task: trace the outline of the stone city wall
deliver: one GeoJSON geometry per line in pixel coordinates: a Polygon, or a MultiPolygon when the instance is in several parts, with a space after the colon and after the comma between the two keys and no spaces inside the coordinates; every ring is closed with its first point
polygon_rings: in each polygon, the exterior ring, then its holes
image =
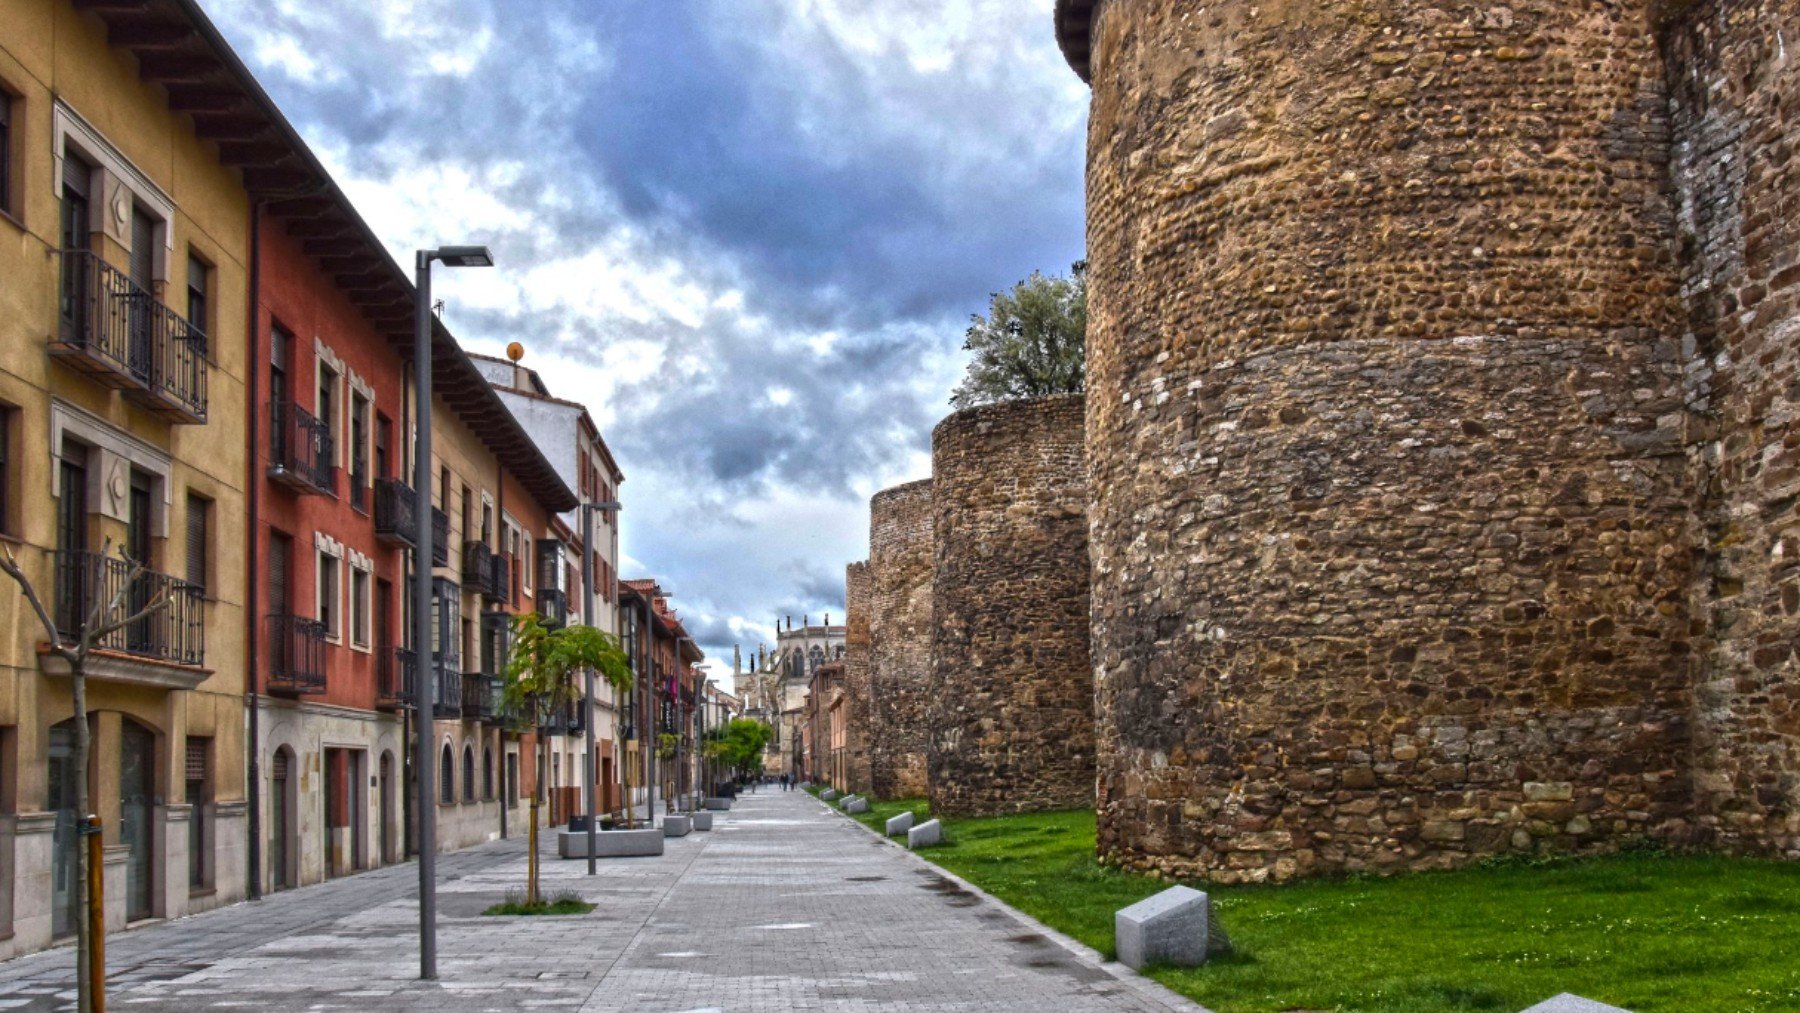
{"type": "Polygon", "coordinates": [[[930,707],[929,795],[933,814],[966,816],[1092,806],[1095,797],[1093,679],[1088,647],[1089,583],[1082,395],[1074,394],[971,408],[949,416],[933,430],[933,626],[930,707]]]}
{"type": "Polygon", "coordinates": [[[870,617],[872,588],[868,561],[850,563],[846,568],[846,618],[844,668],[845,705],[850,709],[846,722],[847,784],[840,787],[849,792],[870,792],[872,783],[870,743],[872,704],[870,677],[870,617]]]}
{"type": "Polygon", "coordinates": [[[871,499],[869,640],[870,644],[870,690],[873,708],[870,750],[872,792],[879,798],[917,797],[926,794],[927,695],[930,665],[932,554],[931,480],[927,479],[884,490],[871,499]]]}
{"type": "Polygon", "coordinates": [[[1695,413],[1692,486],[1705,497],[1701,553],[1692,588],[1695,616],[1710,642],[1696,696],[1696,797],[1700,822],[1716,845],[1733,850],[1771,851],[1800,858],[1800,675],[1794,653],[1800,634],[1800,391],[1800,230],[1793,207],[1800,190],[1800,54],[1792,55],[1777,26],[1800,26],[1800,2],[1790,0],[1713,1],[1676,10],[1662,36],[1673,115],[1673,161],[1688,312],[1689,405],[1695,413]]]}
{"type": "Polygon", "coordinates": [[[1229,880],[1281,878],[1315,872],[1449,867],[1494,852],[1606,849],[1633,837],[1690,838],[1689,730],[1695,650],[1686,605],[1694,527],[1687,497],[1677,242],[1664,174],[1670,125],[1663,72],[1643,2],[1451,6],[1407,0],[1278,3],[1109,0],[1095,14],[1088,178],[1090,257],[1088,448],[1092,463],[1093,640],[1098,688],[1100,846],[1104,858],[1137,868],[1229,880]]]}

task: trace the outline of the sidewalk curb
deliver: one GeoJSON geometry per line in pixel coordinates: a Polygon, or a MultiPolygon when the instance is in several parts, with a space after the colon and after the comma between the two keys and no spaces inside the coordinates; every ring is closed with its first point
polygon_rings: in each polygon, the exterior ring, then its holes
{"type": "Polygon", "coordinates": [[[919,864],[993,905],[1024,927],[1044,936],[1083,962],[1109,975],[1141,998],[1180,1013],[1214,1013],[1152,979],[1141,975],[1121,963],[1106,960],[1100,952],[1022,912],[954,873],[813,796],[817,804],[875,838],[880,843],[897,850],[919,864]]]}

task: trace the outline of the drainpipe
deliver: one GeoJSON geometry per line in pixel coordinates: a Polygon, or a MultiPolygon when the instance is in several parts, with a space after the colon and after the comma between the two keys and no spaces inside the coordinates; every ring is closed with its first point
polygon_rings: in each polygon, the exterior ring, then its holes
{"type": "Polygon", "coordinates": [[[258,410],[259,375],[257,347],[268,348],[259,341],[260,241],[261,200],[252,200],[249,228],[248,339],[251,350],[246,388],[249,409],[246,430],[250,477],[247,483],[250,521],[246,529],[248,573],[246,628],[248,737],[247,790],[248,816],[247,825],[248,899],[259,900],[262,895],[262,836],[260,805],[260,736],[258,706],[260,575],[256,562],[261,479],[255,466],[262,412],[258,410]]]}

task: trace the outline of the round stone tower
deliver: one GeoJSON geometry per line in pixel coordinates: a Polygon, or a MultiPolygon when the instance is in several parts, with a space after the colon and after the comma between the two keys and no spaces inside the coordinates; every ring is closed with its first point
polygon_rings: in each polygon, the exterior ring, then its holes
{"type": "Polygon", "coordinates": [[[935,815],[979,815],[1091,806],[1094,798],[1093,678],[1088,647],[1089,589],[1082,395],[1074,394],[988,405],[955,413],[940,423],[933,432],[933,596],[932,684],[929,699],[929,798],[935,815]]]}
{"type": "Polygon", "coordinates": [[[933,546],[930,478],[879,491],[871,499],[870,557],[868,561],[868,673],[870,708],[869,761],[872,793],[879,798],[920,797],[926,792],[927,697],[930,663],[932,567],[933,546]]]}
{"type": "Polygon", "coordinates": [[[1663,171],[1667,156],[1665,91],[1643,0],[1453,5],[1413,0],[1059,0],[1056,29],[1069,62],[1090,81],[1088,406],[1101,854],[1124,865],[1229,880],[1280,878],[1317,871],[1440,867],[1505,850],[1606,848],[1624,837],[1683,833],[1690,642],[1684,599],[1692,541],[1684,508],[1676,248],[1663,171]]]}

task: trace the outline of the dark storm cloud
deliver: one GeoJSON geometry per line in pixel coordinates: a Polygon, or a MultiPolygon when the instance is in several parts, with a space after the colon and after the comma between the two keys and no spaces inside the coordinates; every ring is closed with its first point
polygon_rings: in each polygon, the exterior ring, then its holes
{"type": "Polygon", "coordinates": [[[477,301],[470,280],[445,285],[452,325],[469,345],[490,350],[521,337],[558,395],[592,404],[627,475],[626,551],[674,588],[690,630],[712,657],[729,660],[731,643],[772,639],[775,613],[842,613],[842,563],[866,556],[866,493],[912,474],[945,407],[964,326],[988,295],[1037,269],[1057,271],[1082,255],[1082,92],[1053,49],[1047,0],[886,0],[878,5],[807,0],[590,3],[583,0],[410,0],[404,5],[326,0],[207,0],[208,6],[297,126],[350,177],[364,213],[396,251],[424,242],[479,241],[494,245],[505,278],[557,267],[517,299],[477,301]],[[655,351],[620,360],[623,346],[655,351]]]}

